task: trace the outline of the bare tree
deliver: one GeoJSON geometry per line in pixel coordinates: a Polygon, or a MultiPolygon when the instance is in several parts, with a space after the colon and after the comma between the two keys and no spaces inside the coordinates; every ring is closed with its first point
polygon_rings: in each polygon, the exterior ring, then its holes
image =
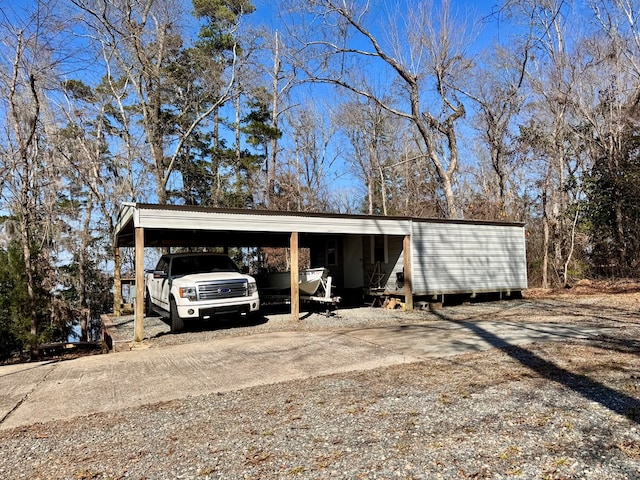
{"type": "Polygon", "coordinates": [[[306,56],[296,58],[295,65],[307,81],[330,84],[349,90],[412,124],[421,143],[421,148],[433,167],[443,197],[442,216],[459,217],[461,213],[455,194],[456,177],[459,165],[458,126],[465,113],[465,107],[455,87],[472,66],[465,52],[468,36],[463,26],[456,23],[448,0],[437,6],[431,2],[417,2],[404,6],[402,11],[373,11],[371,2],[344,2],[333,0],[299,1],[298,7],[316,19],[310,26],[307,22],[301,30],[291,32],[300,46],[299,52],[306,56]],[[381,24],[376,24],[382,15],[388,19],[381,24]],[[366,81],[367,76],[376,81],[366,81]]]}
{"type": "MultiPolygon", "coordinates": [[[[271,102],[272,106],[271,119],[271,128],[275,131],[279,131],[280,101],[283,91],[287,90],[287,84],[284,88],[280,86],[282,79],[282,63],[280,51],[280,43],[277,31],[274,36],[273,55],[273,66],[272,77],[271,102]]],[[[270,146],[270,154],[267,163],[267,199],[269,203],[275,194],[276,172],[278,145],[278,139],[276,135],[271,139],[270,146]]]]}
{"type": "Polygon", "coordinates": [[[542,248],[542,286],[546,289],[550,284],[549,274],[552,270],[560,281],[567,286],[569,282],[565,261],[573,255],[572,246],[575,233],[574,220],[571,210],[580,194],[579,173],[584,167],[583,158],[580,152],[581,145],[574,128],[578,122],[573,105],[578,74],[577,61],[570,47],[576,40],[569,38],[569,32],[566,28],[570,11],[565,0],[555,0],[551,2],[533,0],[507,2],[512,13],[527,20],[531,35],[531,43],[536,55],[528,64],[527,74],[536,99],[529,106],[530,121],[521,128],[521,142],[538,159],[531,164],[537,167],[538,180],[536,185],[540,193],[543,243],[542,248]]]}
{"type": "MultiPolygon", "coordinates": [[[[493,45],[482,62],[476,66],[473,76],[473,84],[465,94],[477,104],[477,112],[474,116],[477,120],[474,124],[479,133],[482,149],[486,149],[488,161],[486,170],[481,160],[479,167],[481,171],[478,183],[485,185],[483,192],[487,206],[485,210],[486,218],[497,219],[523,220],[518,217],[519,208],[514,203],[518,197],[517,193],[519,185],[514,184],[518,177],[516,173],[520,165],[516,153],[517,121],[525,99],[524,85],[531,41],[529,36],[522,46],[520,51],[509,51],[499,45],[493,45]]],[[[474,214],[472,207],[470,214],[474,214]]]]}
{"type": "Polygon", "coordinates": [[[56,211],[57,194],[62,181],[58,172],[55,158],[48,147],[54,119],[46,92],[57,87],[59,68],[65,58],[54,54],[59,51],[61,42],[68,40],[65,33],[65,20],[59,16],[55,2],[36,2],[29,10],[16,10],[0,9],[2,32],[0,39],[0,84],[6,93],[2,98],[2,111],[6,116],[2,153],[2,166],[0,171],[2,208],[11,214],[17,226],[16,230],[22,253],[25,269],[27,297],[26,304],[22,306],[23,314],[30,322],[30,339],[32,355],[37,355],[41,321],[57,319],[51,303],[47,303],[54,286],[52,271],[51,248],[56,229],[56,211]]]}
{"type": "Polygon", "coordinates": [[[396,196],[401,195],[406,198],[408,192],[404,189],[394,189],[402,180],[404,169],[400,168],[402,153],[399,139],[403,133],[402,126],[405,122],[381,108],[379,104],[356,97],[352,102],[345,103],[334,116],[336,125],[341,126],[343,135],[348,139],[349,153],[344,160],[351,164],[355,174],[363,180],[366,190],[366,210],[368,214],[377,214],[388,215],[391,208],[395,214],[400,214],[398,203],[394,201],[396,196]]]}
{"type": "Polygon", "coordinates": [[[595,186],[590,193],[590,211],[599,213],[600,223],[591,230],[595,237],[602,237],[606,231],[606,238],[593,238],[593,246],[598,250],[610,251],[609,263],[617,265],[617,274],[622,275],[634,274],[639,261],[636,225],[636,179],[635,169],[637,144],[636,133],[640,124],[639,110],[640,100],[640,88],[637,81],[640,70],[640,31],[636,21],[640,7],[636,1],[599,0],[590,2],[600,29],[591,38],[582,44],[583,57],[588,60],[581,65],[583,73],[577,86],[576,106],[586,126],[581,132],[593,158],[592,181],[595,186]]]}
{"type": "MultiPolygon", "coordinates": [[[[68,186],[69,209],[63,213],[75,229],[68,239],[68,249],[77,259],[78,273],[70,280],[75,283],[82,312],[80,319],[81,339],[87,339],[87,320],[100,314],[102,305],[92,304],[88,283],[88,266],[107,259],[113,259],[115,266],[114,276],[120,275],[120,259],[115,237],[116,216],[120,202],[135,199],[137,195],[130,168],[131,155],[135,150],[125,129],[118,128],[117,124],[128,119],[121,116],[119,97],[114,95],[112,85],[102,85],[94,90],[80,81],[67,80],[63,84],[66,102],[60,104],[66,123],[55,135],[55,148],[61,159],[60,168],[64,168],[69,179],[68,186]],[[115,123],[113,115],[118,119],[115,123]]],[[[114,291],[116,309],[121,304],[120,291],[114,291]]],[[[120,285],[119,279],[114,284],[120,285]]]]}
{"type": "MultiPolygon", "coordinates": [[[[638,16],[640,12],[640,6],[636,0],[589,0],[589,3],[601,30],[607,37],[625,65],[625,69],[636,74],[640,74],[640,27],[638,23],[638,16]]],[[[635,99],[640,98],[640,87],[636,86],[635,99]]]]}
{"type": "MultiPolygon", "coordinates": [[[[199,125],[216,112],[221,105],[231,98],[231,90],[234,82],[235,48],[231,49],[230,70],[226,76],[222,73],[227,66],[209,58],[211,68],[209,78],[197,99],[190,97],[196,89],[184,89],[182,85],[173,82],[167,66],[177,61],[182,47],[181,17],[175,13],[186,10],[182,0],[72,0],[85,14],[86,24],[103,47],[105,59],[113,65],[111,85],[127,85],[135,95],[134,104],[139,111],[151,162],[148,166],[155,180],[158,203],[167,203],[167,187],[185,143],[199,125]],[[169,93],[184,94],[183,104],[175,105],[173,111],[166,105],[169,93]]],[[[128,122],[129,128],[134,128],[134,124],[128,122]]]]}
{"type": "Polygon", "coordinates": [[[287,122],[290,126],[293,145],[285,157],[289,159],[288,165],[283,165],[286,172],[280,178],[278,206],[284,209],[295,209],[301,211],[332,211],[329,199],[329,185],[332,180],[329,176],[339,156],[329,147],[335,135],[335,129],[321,113],[314,109],[314,105],[310,104],[287,111],[287,122]]]}

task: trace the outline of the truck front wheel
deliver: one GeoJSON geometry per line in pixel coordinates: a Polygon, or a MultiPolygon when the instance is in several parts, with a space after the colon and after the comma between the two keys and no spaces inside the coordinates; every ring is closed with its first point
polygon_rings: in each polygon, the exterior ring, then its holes
{"type": "Polygon", "coordinates": [[[169,321],[170,319],[171,332],[176,332],[180,331],[184,329],[184,323],[182,318],[178,314],[177,307],[174,299],[172,297],[170,300],[170,316],[169,321]]]}

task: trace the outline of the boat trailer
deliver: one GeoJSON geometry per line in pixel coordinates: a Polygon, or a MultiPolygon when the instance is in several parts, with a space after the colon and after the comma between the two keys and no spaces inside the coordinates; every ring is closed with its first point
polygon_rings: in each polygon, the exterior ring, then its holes
{"type": "Polygon", "coordinates": [[[320,285],[316,293],[320,293],[320,295],[301,295],[300,299],[304,301],[316,302],[329,305],[336,306],[341,302],[342,298],[338,296],[332,296],[332,288],[333,288],[331,276],[323,276],[320,281],[320,285]]]}
{"type": "MultiPolygon", "coordinates": [[[[342,297],[332,295],[332,289],[334,288],[331,276],[323,276],[320,281],[319,287],[313,295],[301,294],[299,297],[301,301],[305,302],[321,304],[327,306],[327,314],[330,314],[329,307],[337,308],[338,304],[342,301],[342,297]]],[[[291,304],[291,298],[290,294],[264,294],[260,293],[261,302],[268,304],[291,304]]]]}

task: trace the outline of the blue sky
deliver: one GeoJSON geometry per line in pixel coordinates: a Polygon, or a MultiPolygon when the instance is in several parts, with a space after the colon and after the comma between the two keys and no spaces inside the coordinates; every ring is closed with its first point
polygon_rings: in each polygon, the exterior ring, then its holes
{"type": "MultiPolygon", "coordinates": [[[[504,27],[499,20],[498,12],[499,6],[493,2],[465,0],[453,0],[452,7],[452,12],[458,20],[472,19],[475,23],[473,27],[475,35],[473,45],[469,45],[471,53],[486,47],[493,42],[507,40],[507,36],[504,32],[504,27]]],[[[279,22],[277,5],[268,0],[255,0],[256,11],[245,19],[247,23],[255,25],[262,24],[270,30],[284,30],[279,22]]],[[[379,39],[384,39],[384,24],[394,22],[389,13],[398,9],[403,12],[403,5],[416,2],[379,2],[372,1],[370,8],[372,19],[371,24],[380,29],[379,39]]],[[[343,162],[335,173],[339,177],[334,183],[334,188],[343,189],[349,189],[354,183],[354,178],[346,172],[347,166],[343,162]]],[[[324,99],[331,98],[340,98],[333,95],[316,95],[316,97],[324,99]]],[[[372,77],[388,70],[384,68],[372,73],[372,77]]],[[[464,160],[471,160],[469,155],[464,155],[464,160]]],[[[315,85],[316,92],[322,87],[315,85]]],[[[371,49],[368,45],[363,48],[371,49]]],[[[464,143],[460,146],[464,150],[464,143]]],[[[323,91],[328,91],[326,86],[323,91]]]]}
{"type": "MultiPolygon", "coordinates": [[[[479,22],[478,27],[481,34],[474,48],[481,48],[497,39],[503,40],[503,28],[498,19],[494,14],[498,8],[496,4],[484,1],[460,0],[453,0],[453,8],[461,19],[471,15],[479,22]]],[[[272,31],[285,29],[279,24],[278,11],[278,4],[270,0],[254,0],[256,8],[254,13],[246,17],[247,23],[254,25],[263,25],[272,31]]],[[[404,5],[412,2],[379,2],[373,1],[371,5],[371,11],[377,23],[383,28],[386,23],[395,21],[388,16],[390,11],[395,9],[397,5],[404,5]]],[[[35,0],[0,0],[0,8],[8,12],[15,12],[19,15],[21,9],[35,5],[35,0]]],[[[349,188],[354,180],[346,172],[346,167],[344,163],[334,174],[337,178],[335,185],[339,188],[349,188]]],[[[191,7],[191,0],[184,0],[185,10],[191,7]]],[[[68,5],[68,0],[60,0],[60,5],[68,5]]],[[[334,96],[326,96],[323,100],[327,98],[337,98],[334,96]]],[[[72,76],[78,73],[70,72],[72,76]]],[[[321,104],[320,108],[327,107],[321,104]]],[[[85,72],[85,76],[90,74],[85,72]]]]}

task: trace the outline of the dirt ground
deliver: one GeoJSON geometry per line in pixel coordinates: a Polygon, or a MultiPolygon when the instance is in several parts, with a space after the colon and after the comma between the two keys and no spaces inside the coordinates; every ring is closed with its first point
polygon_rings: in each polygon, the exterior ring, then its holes
{"type": "Polygon", "coordinates": [[[356,479],[537,479],[640,480],[640,283],[630,280],[614,282],[579,282],[569,289],[546,290],[534,289],[524,292],[524,300],[459,305],[428,311],[407,312],[366,309],[342,312],[341,319],[312,315],[296,325],[269,317],[269,322],[241,328],[197,329],[178,335],[161,334],[148,340],[149,348],[165,348],[179,343],[200,342],[227,335],[251,335],[264,329],[365,328],[379,324],[430,327],[455,324],[480,331],[484,321],[506,322],[524,328],[536,328],[535,322],[606,327],[608,333],[595,337],[518,345],[498,344],[490,350],[432,358],[419,362],[206,395],[87,416],[81,419],[37,424],[0,433],[0,478],[79,479],[173,479],[320,479],[333,478],[356,479]]]}
{"type": "Polygon", "coordinates": [[[528,298],[557,297],[566,297],[586,295],[594,295],[627,294],[640,293],[640,280],[632,279],[606,280],[594,280],[584,279],[576,282],[569,288],[557,288],[551,289],[533,288],[526,291],[524,295],[528,298]]]}
{"type": "Polygon", "coordinates": [[[312,479],[457,479],[640,480],[640,283],[631,280],[620,282],[580,282],[569,289],[547,290],[534,289],[524,292],[524,300],[467,304],[424,311],[406,312],[367,308],[341,312],[341,319],[313,315],[296,324],[273,317],[263,323],[241,328],[195,329],[178,335],[162,334],[148,339],[149,348],[162,348],[229,335],[250,335],[263,329],[364,328],[378,324],[435,328],[457,325],[480,331],[484,321],[506,322],[526,328],[545,323],[606,327],[606,333],[595,337],[519,345],[499,344],[490,350],[433,358],[419,362],[211,394],[88,416],[81,419],[44,423],[0,432],[0,478],[85,479],[274,479],[287,478],[312,479]]]}

